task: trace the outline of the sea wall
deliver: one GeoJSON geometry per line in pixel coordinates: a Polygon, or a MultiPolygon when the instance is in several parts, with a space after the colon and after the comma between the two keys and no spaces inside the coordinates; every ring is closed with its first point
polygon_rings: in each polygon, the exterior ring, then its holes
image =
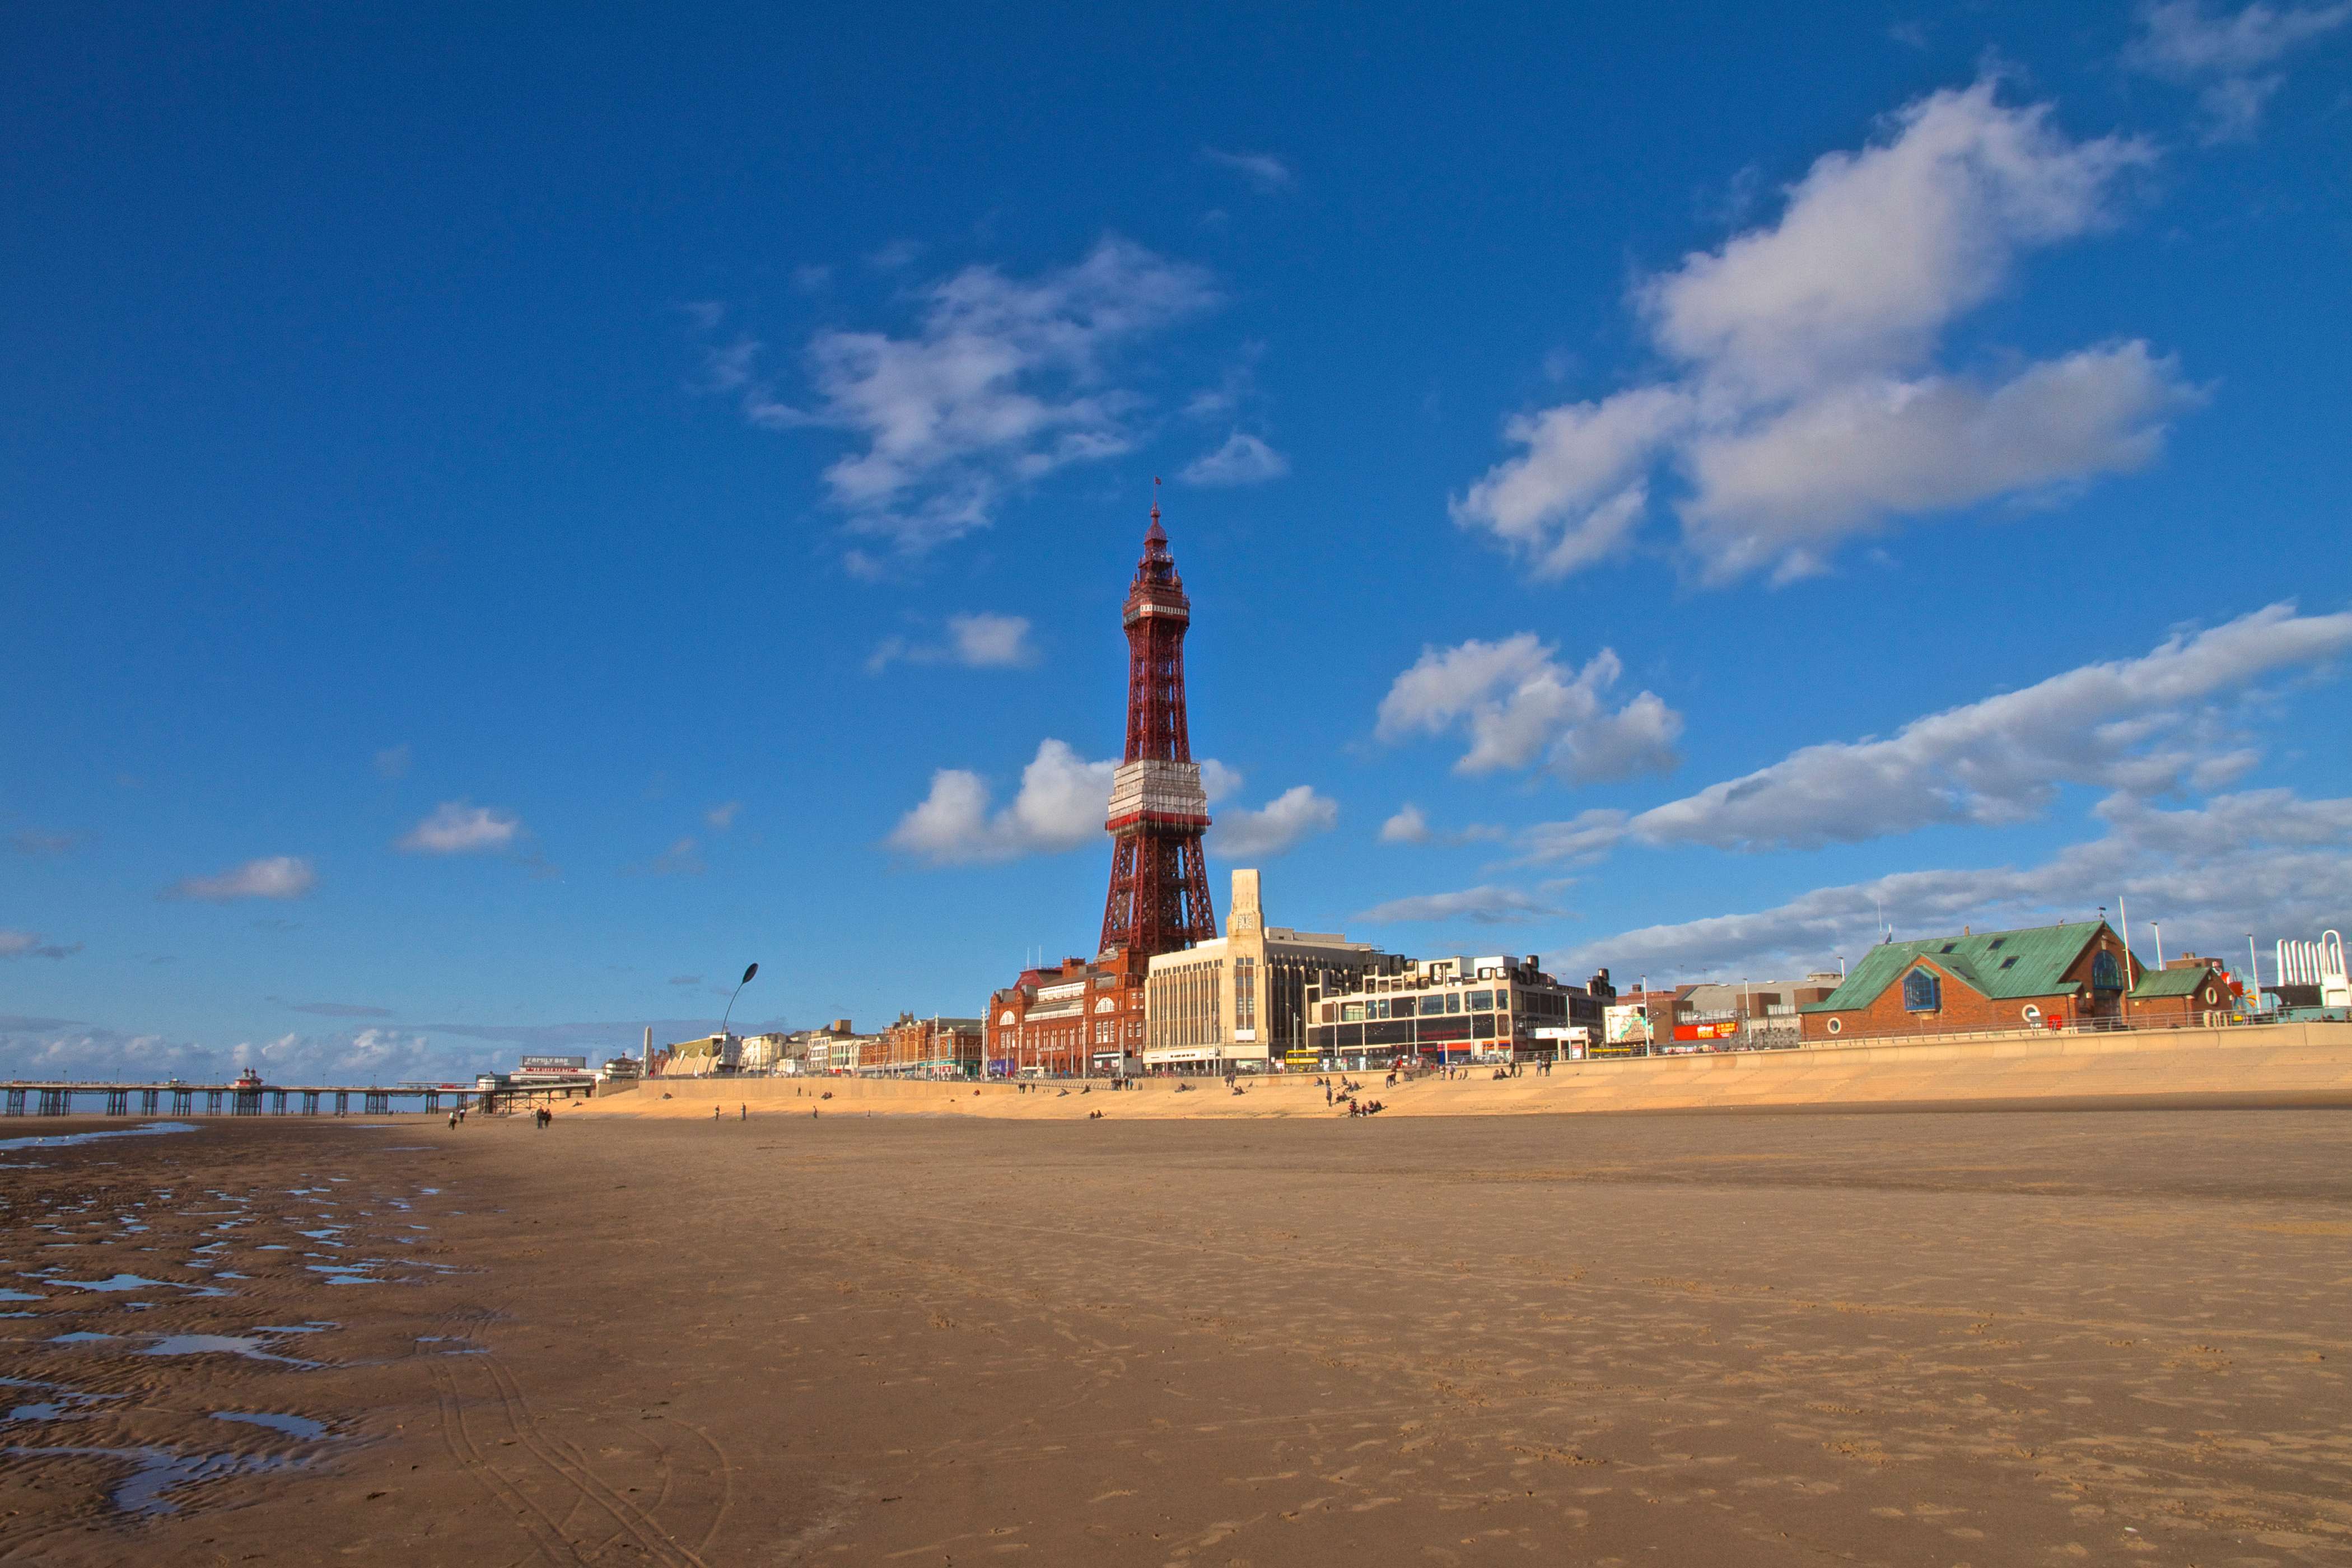
{"type": "MultiPolygon", "coordinates": [[[[2352,1024],[2294,1024],[2111,1035],[2029,1033],[1961,1040],[1879,1041],[1792,1050],[1561,1064],[1552,1074],[1495,1081],[1486,1068],[1454,1082],[1423,1080],[1391,1088],[1370,1074],[1368,1089],[1395,1115],[1474,1115],[1704,1110],[1745,1108],[1927,1106],[2033,1102],[2352,1103],[2352,1024]]],[[[1333,1115],[1309,1075],[1254,1081],[1238,1096],[1214,1081],[1181,1092],[1164,1079],[1122,1093],[1045,1083],[1025,1092],[1008,1085],[923,1083],[840,1079],[654,1079],[628,1095],[559,1107],[562,1115],[688,1117],[754,1115],[903,1114],[1080,1120],[1099,1110],[1108,1116],[1272,1118],[1333,1115]]]]}

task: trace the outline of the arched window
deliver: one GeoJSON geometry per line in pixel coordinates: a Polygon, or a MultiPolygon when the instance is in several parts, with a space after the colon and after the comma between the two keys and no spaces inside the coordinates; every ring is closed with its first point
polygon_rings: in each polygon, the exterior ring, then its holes
{"type": "Polygon", "coordinates": [[[2112,951],[2102,949],[2095,957],[2092,972],[2092,985],[2095,990],[2119,991],[2124,988],[2120,965],[2112,951]]]}
{"type": "Polygon", "coordinates": [[[1907,1012],[1933,1012],[1940,1009],[1940,987],[1938,976],[1931,970],[1921,966],[1913,970],[1906,975],[1904,983],[1904,1005],[1907,1012]]]}

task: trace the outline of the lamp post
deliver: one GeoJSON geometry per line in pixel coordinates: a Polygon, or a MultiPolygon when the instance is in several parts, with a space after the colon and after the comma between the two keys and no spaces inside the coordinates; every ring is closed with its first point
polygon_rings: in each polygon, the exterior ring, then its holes
{"type": "Polygon", "coordinates": [[[755,962],[748,966],[733,993],[722,1019],[722,1028],[719,1043],[719,1057],[713,1064],[714,1072],[723,1063],[723,1052],[728,1035],[729,1023],[731,1019],[731,1008],[741,989],[756,976],[760,965],[755,962]]]}

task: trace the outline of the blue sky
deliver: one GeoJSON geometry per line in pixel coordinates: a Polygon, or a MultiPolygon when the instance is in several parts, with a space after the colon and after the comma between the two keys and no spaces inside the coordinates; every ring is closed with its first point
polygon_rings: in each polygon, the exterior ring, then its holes
{"type": "Polygon", "coordinates": [[[1192,734],[1215,792],[1212,871],[1261,864],[1272,918],[1416,952],[1508,950],[1662,982],[1802,970],[1896,932],[2076,917],[2128,898],[2139,944],[2234,952],[2352,916],[2352,800],[2345,797],[2352,363],[2352,6],[2179,5],[2096,9],[2021,6],[1552,7],[858,9],[832,16],[495,6],[305,15],[224,7],[17,7],[0,21],[7,312],[0,318],[0,1071],[217,1069],[401,1077],[707,1028],[743,963],[763,963],[737,1015],[751,1025],[972,1011],[1029,953],[1091,950],[1108,861],[1099,808],[1122,732],[1119,605],[1157,477],[1190,591],[1192,734]]]}

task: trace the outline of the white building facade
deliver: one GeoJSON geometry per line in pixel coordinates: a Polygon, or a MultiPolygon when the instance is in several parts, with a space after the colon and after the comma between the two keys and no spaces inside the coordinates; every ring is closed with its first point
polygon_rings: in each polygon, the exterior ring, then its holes
{"type": "Polygon", "coordinates": [[[1219,1076],[1267,1071],[1278,1066],[1309,1066],[1304,1009],[1309,987],[1395,969],[1404,960],[1335,933],[1307,932],[1264,925],[1258,870],[1234,870],[1225,936],[1150,959],[1142,1065],[1145,1071],[1219,1076]]]}

